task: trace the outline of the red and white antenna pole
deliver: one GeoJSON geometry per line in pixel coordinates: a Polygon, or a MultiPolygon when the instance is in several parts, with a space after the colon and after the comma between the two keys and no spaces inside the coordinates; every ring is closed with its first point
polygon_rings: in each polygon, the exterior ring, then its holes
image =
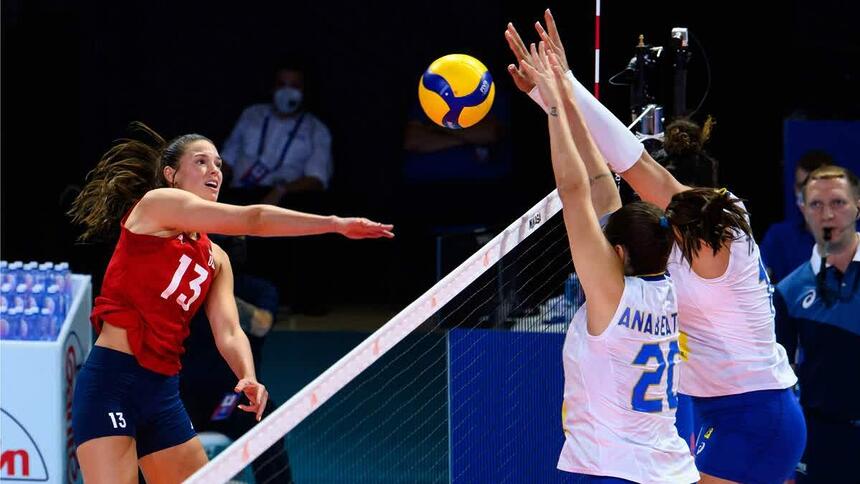
{"type": "Polygon", "coordinates": [[[593,95],[599,100],[599,92],[600,82],[599,77],[600,55],[600,0],[596,0],[595,15],[595,55],[594,78],[594,86],[593,95]]]}

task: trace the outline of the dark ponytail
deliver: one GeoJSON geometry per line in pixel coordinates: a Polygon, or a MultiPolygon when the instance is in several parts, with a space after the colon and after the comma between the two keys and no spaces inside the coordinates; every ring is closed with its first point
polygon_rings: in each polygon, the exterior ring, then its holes
{"type": "Polygon", "coordinates": [[[701,249],[703,243],[712,250],[714,255],[728,242],[747,236],[752,240],[752,231],[747,218],[747,212],[738,204],[739,200],[730,195],[726,189],[696,188],[674,194],[666,210],[666,217],[680,235],[679,245],[685,258],[690,264],[701,249]]]}
{"type": "Polygon", "coordinates": [[[167,142],[151,128],[140,122],[132,122],[129,129],[136,138],[121,139],[104,155],[96,166],[87,176],[86,184],[75,200],[69,212],[73,222],[86,226],[80,240],[94,240],[114,237],[118,229],[118,223],[128,210],[150,190],[169,185],[162,172],[165,166],[176,168],[187,144],[194,141],[209,139],[197,134],[184,135],[167,142]]]}
{"type": "Polygon", "coordinates": [[[661,273],[665,271],[673,243],[672,231],[661,209],[654,205],[643,201],[638,201],[624,205],[610,216],[604,229],[604,233],[610,244],[623,246],[627,252],[629,259],[631,274],[626,275],[645,275],[661,273]]]}

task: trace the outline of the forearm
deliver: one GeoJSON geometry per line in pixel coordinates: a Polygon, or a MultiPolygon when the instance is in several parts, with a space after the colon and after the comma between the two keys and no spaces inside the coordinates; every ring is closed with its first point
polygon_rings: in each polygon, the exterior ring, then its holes
{"type": "Polygon", "coordinates": [[[611,173],[595,143],[586,125],[582,114],[575,101],[567,95],[564,100],[565,113],[567,117],[569,129],[572,137],[580,153],[589,178],[594,178],[597,174],[611,173]]]}
{"type": "MultiPolygon", "coordinates": [[[[566,76],[585,123],[593,137],[594,141],[603,157],[614,171],[622,174],[635,164],[644,151],[644,146],[624,125],[583,86],[576,80],[571,71],[567,71],[566,76]]],[[[546,110],[546,103],[536,88],[528,94],[535,102],[546,110]]]]}
{"type": "Polygon", "coordinates": [[[253,205],[247,207],[249,214],[249,226],[248,234],[258,236],[293,236],[314,235],[339,232],[339,218],[335,216],[323,216],[290,210],[271,205],[253,205]]]}
{"type": "Polygon", "coordinates": [[[584,119],[580,110],[572,97],[566,96],[564,102],[570,132],[581,157],[591,186],[591,201],[596,214],[601,215],[614,212],[621,207],[621,199],[613,176],[589,132],[584,119]]]}
{"type": "Polygon", "coordinates": [[[238,379],[248,378],[256,380],[255,370],[252,351],[247,337],[241,329],[237,326],[230,334],[221,336],[216,338],[216,345],[221,355],[238,379]]]}
{"type": "Polygon", "coordinates": [[[681,184],[663,167],[652,158],[647,152],[643,152],[638,161],[628,170],[619,175],[632,187],[643,200],[652,203],[665,210],[674,195],[690,188],[681,184]]]}
{"type": "Polygon", "coordinates": [[[550,114],[548,118],[551,154],[554,175],[561,198],[564,200],[572,196],[590,197],[590,192],[587,174],[575,145],[570,135],[566,116],[554,106],[550,106],[550,114]]]}

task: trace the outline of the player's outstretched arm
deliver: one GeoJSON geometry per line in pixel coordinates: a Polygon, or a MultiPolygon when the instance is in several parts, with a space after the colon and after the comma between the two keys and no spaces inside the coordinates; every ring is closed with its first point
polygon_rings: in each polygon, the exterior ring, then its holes
{"type": "Polygon", "coordinates": [[[343,218],[335,216],[322,216],[285,209],[270,205],[239,206],[209,201],[183,190],[170,188],[160,188],[147,192],[130,215],[147,226],[147,232],[155,232],[159,230],[172,230],[184,232],[200,232],[230,235],[279,236],[295,236],[336,233],[352,239],[393,237],[393,225],[374,222],[364,218],[343,218]]]}
{"type": "Polygon", "coordinates": [[[548,117],[553,171],[563,206],[563,215],[574,263],[588,301],[588,327],[591,334],[600,334],[608,325],[622,295],[624,287],[623,264],[603,234],[592,206],[590,185],[584,162],[570,132],[569,125],[562,103],[561,87],[565,80],[557,58],[550,60],[542,44],[539,52],[532,49],[533,65],[527,61],[522,62],[526,73],[549,102],[548,117]]]}

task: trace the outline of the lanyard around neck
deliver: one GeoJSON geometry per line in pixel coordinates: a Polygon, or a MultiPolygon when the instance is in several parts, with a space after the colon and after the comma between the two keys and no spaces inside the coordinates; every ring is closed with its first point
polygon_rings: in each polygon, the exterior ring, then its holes
{"type": "MultiPolygon", "coordinates": [[[[270,169],[274,170],[278,169],[285,161],[285,156],[295,137],[304,119],[306,113],[304,110],[299,116],[282,149],[276,165],[270,169]]],[[[271,114],[267,114],[263,120],[258,147],[257,158],[258,162],[262,162],[262,154],[264,150],[271,114]]]]}

